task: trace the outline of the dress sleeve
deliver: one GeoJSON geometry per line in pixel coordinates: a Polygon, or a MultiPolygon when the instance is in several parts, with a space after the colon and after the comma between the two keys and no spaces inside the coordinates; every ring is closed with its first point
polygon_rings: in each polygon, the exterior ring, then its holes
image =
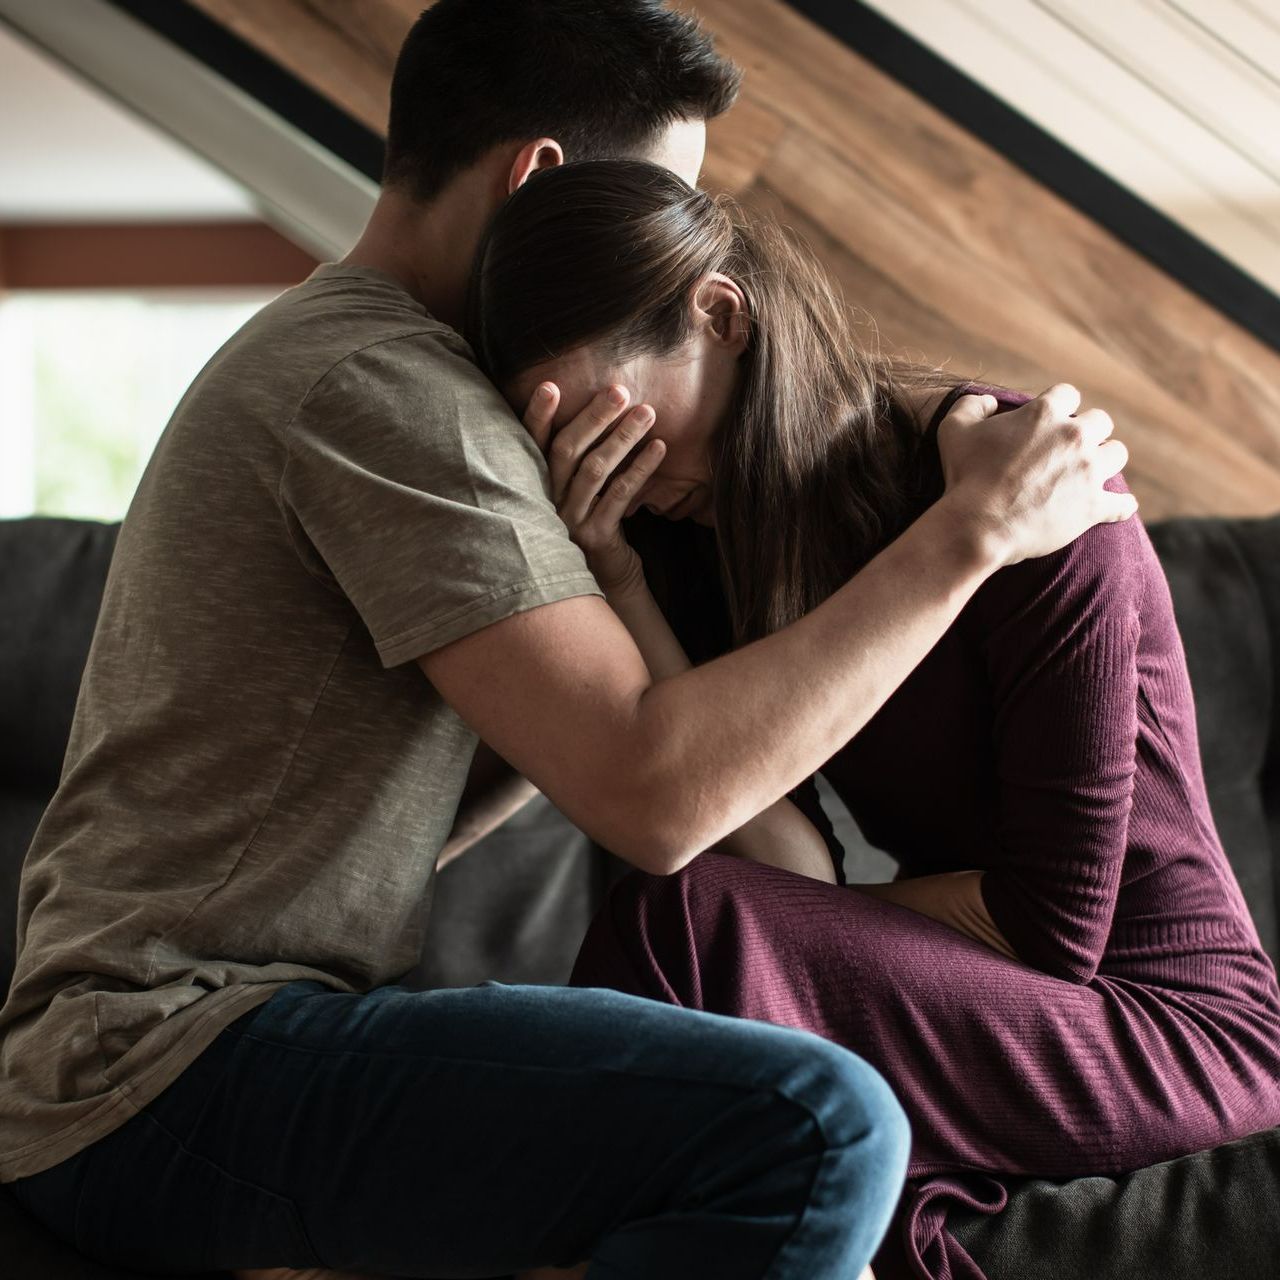
{"type": "MultiPolygon", "coordinates": [[[[1058,553],[1002,569],[977,594],[970,608],[991,689],[996,817],[991,865],[982,878],[982,894],[995,924],[1024,962],[1054,976],[1081,984],[1093,979],[1105,948],[1121,878],[1136,764],[1139,618],[1144,583],[1143,530],[1135,519],[1097,526],[1058,553]]],[[[1115,492],[1127,491],[1119,476],[1106,485],[1115,492]]]]}
{"type": "Polygon", "coordinates": [[[386,667],[410,660],[512,614],[574,595],[601,593],[550,500],[547,473],[534,442],[472,360],[460,338],[418,331],[373,344],[341,360],[311,391],[287,429],[279,499],[289,532],[306,564],[346,596],[366,626],[386,667]]]}

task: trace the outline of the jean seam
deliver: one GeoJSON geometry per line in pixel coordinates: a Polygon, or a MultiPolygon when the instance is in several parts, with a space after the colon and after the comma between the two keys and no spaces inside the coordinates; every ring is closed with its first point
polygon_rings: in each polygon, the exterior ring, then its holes
{"type": "Polygon", "coordinates": [[[231,1172],[216,1161],[191,1149],[182,1139],[149,1111],[143,1110],[137,1114],[145,1118],[175,1143],[186,1156],[203,1163],[214,1169],[220,1176],[271,1197],[283,1203],[288,1207],[290,1219],[298,1242],[307,1250],[316,1266],[324,1266],[312,1241],[296,1201],[290,1196],[231,1172]]]}

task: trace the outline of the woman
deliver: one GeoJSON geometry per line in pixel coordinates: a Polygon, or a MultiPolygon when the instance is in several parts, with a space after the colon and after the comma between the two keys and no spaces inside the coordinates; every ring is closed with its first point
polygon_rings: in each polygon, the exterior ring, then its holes
{"type": "MultiPolygon", "coordinates": [[[[828,825],[804,788],[671,878],[630,876],[607,901],[585,942],[573,980],[816,1031],[865,1055],[893,1084],[914,1126],[903,1244],[916,1274],[981,1274],[942,1228],[950,1195],[1001,1207],[1000,1175],[1070,1176],[1119,1172],[1195,1151],[1280,1123],[1280,992],[1214,830],[1201,775],[1191,694],[1167,587],[1145,531],[1136,520],[1097,527],[1062,552],[1000,571],[866,729],[822,771],[872,841],[902,863],[893,885],[839,885],[828,825]]],[[[942,491],[935,429],[967,385],[931,370],[903,368],[859,348],[846,315],[817,265],[779,232],[643,163],[605,162],[566,166],[528,183],[502,210],[481,249],[472,288],[470,335],[478,356],[547,449],[561,514],[658,677],[728,644],[748,644],[818,604],[942,491]],[[655,540],[643,566],[620,525],[641,504],[684,525],[655,540]],[[699,573],[709,538],[719,563],[724,616],[717,615],[714,578],[699,573]],[[648,589],[646,569],[663,598],[680,644],[648,589]],[[592,395],[613,383],[614,401],[592,395]]],[[[991,411],[1026,398],[992,388],[991,411]]]]}

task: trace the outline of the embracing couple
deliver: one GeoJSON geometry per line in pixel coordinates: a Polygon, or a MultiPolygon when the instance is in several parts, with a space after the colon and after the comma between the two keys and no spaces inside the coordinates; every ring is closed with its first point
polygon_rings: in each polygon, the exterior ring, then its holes
{"type": "Polygon", "coordinates": [[[739,79],[690,20],[649,0],[438,0],[411,30],[394,73],[385,190],[356,249],[265,308],[208,363],[173,416],[121,530],[63,772],[22,873],[16,979],[0,1019],[0,1178],[58,1235],[105,1262],[164,1272],[326,1267],[405,1277],[490,1276],[556,1265],[636,1280],[855,1280],[898,1215],[917,1275],[924,1207],[970,1191],[973,1178],[1113,1173],[1280,1124],[1280,996],[1212,827],[1200,773],[1190,690],[1165,582],[1119,474],[1127,458],[1105,415],[1062,384],[1035,398],[886,360],[860,346],[822,270],[782,232],[696,189],[707,120],[730,107],[739,79]],[[415,992],[396,984],[417,962],[437,859],[506,763],[634,867],[593,922],[570,985],[415,992]],[[819,771],[903,872],[891,885],[849,885],[812,779],[819,771]]]}

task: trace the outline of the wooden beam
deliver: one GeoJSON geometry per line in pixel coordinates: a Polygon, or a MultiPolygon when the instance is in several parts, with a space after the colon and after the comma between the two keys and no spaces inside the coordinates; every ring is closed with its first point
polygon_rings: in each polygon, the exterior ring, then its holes
{"type": "Polygon", "coordinates": [[[53,289],[130,289],[176,287],[285,287],[302,281],[316,266],[316,260],[264,224],[235,222],[194,222],[146,224],[22,224],[0,227],[0,286],[10,290],[53,289]]]}

